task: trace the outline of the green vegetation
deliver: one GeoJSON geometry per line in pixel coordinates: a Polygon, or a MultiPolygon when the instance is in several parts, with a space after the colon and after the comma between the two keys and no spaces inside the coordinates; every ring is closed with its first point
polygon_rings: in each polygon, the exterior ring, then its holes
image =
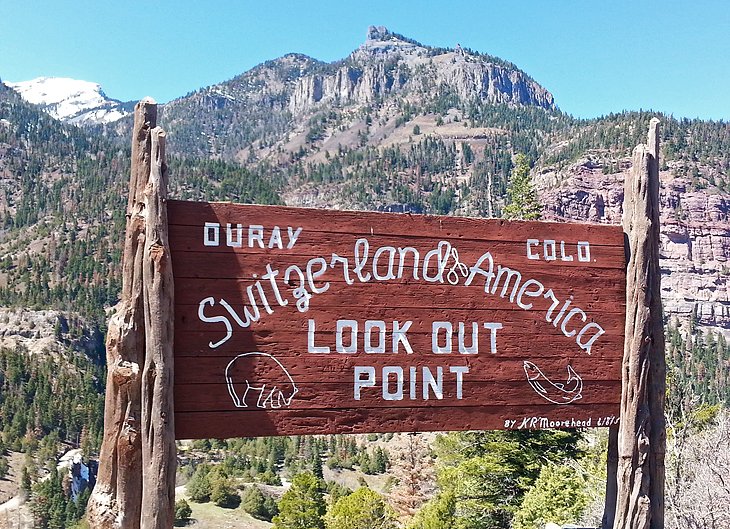
{"type": "Polygon", "coordinates": [[[43,462],[54,457],[61,441],[65,441],[81,445],[88,442],[94,448],[98,448],[103,430],[104,380],[103,368],[81,354],[71,354],[69,365],[61,369],[51,356],[32,358],[20,347],[15,350],[0,349],[0,423],[4,445],[14,450],[39,454],[43,462]]]}
{"type": "Polygon", "coordinates": [[[525,495],[521,505],[514,517],[513,529],[531,529],[537,527],[542,527],[548,522],[556,523],[560,525],[574,522],[580,519],[590,499],[585,490],[585,478],[574,467],[566,464],[561,465],[549,464],[542,467],[540,474],[534,485],[525,495]]]}
{"type": "Polygon", "coordinates": [[[241,507],[248,513],[255,518],[262,520],[271,521],[273,517],[278,514],[278,506],[275,500],[270,496],[265,496],[257,486],[253,485],[245,488],[242,497],[241,507]]]}
{"type": "Polygon", "coordinates": [[[325,520],[326,529],[395,529],[397,526],[395,514],[381,495],[365,487],[361,487],[353,493],[337,500],[328,511],[325,520]]]}
{"type": "Polygon", "coordinates": [[[542,467],[550,463],[561,463],[580,454],[578,443],[582,435],[575,431],[547,431],[467,432],[451,433],[437,438],[436,451],[439,468],[437,478],[441,493],[453,498],[460,521],[460,527],[466,529],[486,527],[509,527],[514,514],[520,506],[525,495],[539,477],[542,467]]]}
{"type": "Polygon", "coordinates": [[[667,410],[671,417],[679,420],[693,413],[702,405],[715,405],[730,406],[730,372],[727,367],[730,362],[730,346],[721,334],[703,331],[692,324],[687,335],[681,332],[678,323],[675,322],[667,327],[666,336],[666,354],[668,362],[668,387],[667,410]]]}
{"type": "Polygon", "coordinates": [[[293,479],[291,486],[283,496],[279,504],[279,514],[273,518],[274,529],[324,529],[324,516],[326,508],[321,487],[321,481],[312,474],[308,473],[297,474],[293,479]]]}
{"type": "MultiPolygon", "coordinates": [[[[331,73],[344,66],[353,77],[363,74],[355,58],[329,65],[297,54],[263,64],[231,81],[167,104],[161,116],[169,135],[170,194],[173,198],[281,204],[283,194],[300,190],[350,208],[385,208],[394,204],[413,212],[537,219],[541,210],[530,174],[553,173],[558,186],[565,170],[578,161],[607,175],[623,171],[634,146],[645,139],[648,122],[656,113],[626,112],[583,121],[544,107],[491,103],[461,95],[447,84],[434,82],[434,61],[407,68],[392,58],[382,63],[387,82],[400,83],[417,74],[424,76],[423,93],[381,95],[362,107],[331,103],[295,117],[288,102],[292,87],[303,75],[331,73]]],[[[32,494],[31,503],[37,527],[59,528],[73,525],[84,512],[85,498],[72,503],[65,495],[55,462],[62,443],[82,447],[86,456],[96,452],[100,441],[105,373],[102,346],[108,309],[118,301],[129,167],[128,120],[90,132],[53,121],[0,84],[0,243],[0,306],[62,311],[53,336],[68,349],[58,357],[42,354],[31,357],[22,348],[0,351],[0,478],[8,472],[7,450],[26,452],[21,487],[32,494]],[[49,479],[39,481],[47,467],[49,479]]],[[[415,529],[537,527],[548,521],[577,521],[596,497],[591,477],[603,463],[579,450],[580,432],[472,432],[441,435],[432,454],[428,447],[409,446],[410,456],[387,453],[381,442],[389,437],[373,435],[365,443],[351,436],[301,437],[196,441],[190,463],[181,467],[191,502],[241,509],[280,528],[393,527],[395,510],[402,525],[415,529]],[[387,498],[363,487],[354,492],[323,477],[341,470],[371,475],[390,473],[387,498]],[[294,481],[279,506],[263,485],[280,486],[283,478],[294,481]]],[[[668,409],[677,457],[670,467],[689,480],[697,469],[711,466],[700,457],[722,432],[723,408],[730,404],[730,347],[721,335],[696,329],[695,322],[685,333],[674,322],[666,332],[669,373],[668,409]]],[[[726,123],[661,117],[662,169],[686,181],[686,190],[730,193],[730,129],[726,123]]],[[[464,61],[487,60],[509,69],[515,65],[466,50],[464,61]]],[[[183,499],[176,506],[177,522],[185,525],[192,511],[183,499]]],[[[679,480],[670,484],[673,501],[680,503],[688,495],[679,480]]],[[[429,47],[423,59],[433,59],[447,50],[429,47]]],[[[676,219],[685,216],[677,204],[676,219]]]]}
{"type": "Polygon", "coordinates": [[[174,522],[175,526],[184,526],[188,524],[190,520],[192,514],[192,510],[188,502],[184,499],[180,499],[175,502],[174,509],[175,512],[174,517],[174,522]]]}
{"type": "Polygon", "coordinates": [[[63,478],[54,465],[51,469],[49,477],[33,486],[31,508],[34,520],[34,527],[40,529],[61,529],[72,526],[85,514],[85,508],[89,495],[88,491],[75,501],[67,497],[63,487],[63,478]]]}
{"type": "Polygon", "coordinates": [[[539,219],[541,215],[541,207],[530,174],[530,168],[529,161],[526,156],[522,154],[518,154],[515,159],[515,165],[511,173],[510,182],[507,192],[509,198],[509,202],[505,207],[503,213],[504,218],[510,219],[533,220],[539,219]]]}

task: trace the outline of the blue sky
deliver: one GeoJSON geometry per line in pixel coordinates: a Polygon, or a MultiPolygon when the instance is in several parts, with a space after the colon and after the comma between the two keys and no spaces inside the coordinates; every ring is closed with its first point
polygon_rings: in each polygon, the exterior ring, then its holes
{"type": "Polygon", "coordinates": [[[16,82],[42,76],[63,76],[99,82],[110,97],[129,101],[149,95],[162,102],[232,77],[264,61],[297,51],[328,62],[343,58],[363,42],[368,25],[380,25],[429,45],[451,47],[457,44],[511,61],[552,92],[560,109],[579,117],[591,117],[624,110],[653,109],[683,117],[730,120],[730,5],[723,1],[579,1],[575,0],[447,1],[328,1],[160,0],[148,2],[0,0],[0,79],[16,82]]]}

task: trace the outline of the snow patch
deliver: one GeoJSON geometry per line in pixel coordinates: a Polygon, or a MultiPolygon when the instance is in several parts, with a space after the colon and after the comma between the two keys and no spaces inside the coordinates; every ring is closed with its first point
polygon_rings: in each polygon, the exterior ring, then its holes
{"type": "Polygon", "coordinates": [[[19,93],[27,102],[38,105],[51,116],[62,121],[79,124],[109,123],[117,120],[130,113],[127,109],[129,105],[117,100],[107,97],[98,83],[67,78],[47,77],[42,77],[28,81],[4,83],[19,93]]]}

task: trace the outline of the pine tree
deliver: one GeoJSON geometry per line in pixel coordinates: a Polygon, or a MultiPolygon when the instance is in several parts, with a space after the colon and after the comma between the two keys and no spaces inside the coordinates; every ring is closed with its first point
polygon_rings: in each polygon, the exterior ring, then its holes
{"type": "Polygon", "coordinates": [[[539,475],[543,465],[551,462],[560,463],[569,458],[574,458],[580,454],[577,444],[581,436],[580,432],[548,430],[534,431],[514,431],[466,432],[451,433],[437,438],[435,449],[439,460],[438,483],[443,493],[453,494],[460,520],[460,527],[467,529],[476,529],[484,527],[507,528],[511,525],[513,514],[520,505],[525,494],[532,486],[539,475]]]}
{"type": "Polygon", "coordinates": [[[273,517],[274,529],[324,529],[324,522],[323,518],[326,508],[320,484],[320,480],[310,473],[301,473],[293,477],[291,487],[284,494],[279,504],[279,514],[273,517]]]}
{"type": "Polygon", "coordinates": [[[588,496],[584,489],[585,480],[580,473],[573,466],[549,464],[543,467],[533,487],[526,493],[521,506],[515,515],[513,525],[514,529],[530,529],[534,527],[542,527],[549,522],[561,525],[567,523],[575,523],[579,520],[589,500],[588,496]]]}
{"type": "Polygon", "coordinates": [[[314,454],[314,457],[312,467],[312,472],[318,479],[323,480],[324,478],[323,474],[322,459],[320,454],[317,450],[314,454]]]}
{"type": "Polygon", "coordinates": [[[456,504],[455,497],[450,493],[441,493],[424,504],[408,525],[408,529],[450,529],[457,527],[456,508],[456,504]]]}
{"type": "Polygon", "coordinates": [[[381,495],[366,487],[362,487],[351,494],[336,501],[326,516],[326,529],[395,529],[397,525],[395,514],[381,495]]]}
{"type": "Polygon", "coordinates": [[[540,218],[542,209],[538,199],[537,194],[530,176],[530,167],[528,158],[523,154],[518,154],[515,158],[515,164],[512,170],[510,178],[510,185],[507,191],[510,203],[505,206],[503,213],[503,217],[509,219],[532,220],[536,220],[540,218]]]}
{"type": "Polygon", "coordinates": [[[175,502],[174,506],[175,514],[175,519],[174,521],[176,526],[183,526],[188,524],[192,515],[192,510],[188,502],[184,499],[180,499],[175,502]]]}
{"type": "Polygon", "coordinates": [[[210,501],[211,495],[211,484],[209,476],[209,467],[206,465],[199,465],[196,469],[190,480],[186,486],[186,490],[191,500],[198,503],[204,503],[210,501]]]}
{"type": "Polygon", "coordinates": [[[266,519],[265,498],[263,494],[257,486],[253,485],[246,488],[242,495],[241,507],[249,514],[255,518],[260,519],[266,519]]]}

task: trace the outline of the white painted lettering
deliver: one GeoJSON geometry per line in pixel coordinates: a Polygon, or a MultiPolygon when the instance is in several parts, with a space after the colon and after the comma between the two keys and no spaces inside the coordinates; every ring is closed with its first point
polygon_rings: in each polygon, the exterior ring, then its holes
{"type": "Polygon", "coordinates": [[[586,325],[579,333],[576,339],[577,344],[588,354],[591,355],[591,347],[599,337],[605,333],[605,331],[598,323],[592,322],[586,325]],[[583,337],[590,329],[595,329],[596,333],[586,342],[581,341],[583,337]]]}
{"type": "Polygon", "coordinates": [[[338,320],[336,328],[336,352],[341,353],[352,354],[357,352],[357,344],[358,322],[355,320],[338,320]],[[347,347],[343,345],[343,330],[350,328],[350,343],[347,347]]]}
{"type": "Polygon", "coordinates": [[[469,366],[450,366],[449,370],[451,374],[452,373],[456,374],[456,396],[457,400],[463,400],[463,375],[469,373],[469,366]]]}
{"type": "Polygon", "coordinates": [[[571,318],[577,314],[579,314],[583,322],[587,321],[587,316],[584,311],[579,308],[573,308],[563,320],[561,326],[561,330],[566,337],[571,337],[576,334],[576,330],[567,331],[566,326],[568,322],[569,322],[571,318]]]}
{"type": "Polygon", "coordinates": [[[308,353],[321,354],[330,352],[329,346],[315,346],[315,339],[316,325],[314,319],[308,319],[308,353]]]}
{"type": "Polygon", "coordinates": [[[385,353],[385,338],[386,326],[384,321],[380,320],[368,320],[365,322],[364,341],[364,347],[365,353],[385,353]],[[378,340],[376,346],[373,346],[372,339],[373,329],[377,329],[378,340]]]}
{"type": "Polygon", "coordinates": [[[523,283],[518,293],[515,301],[518,306],[525,310],[529,310],[533,307],[533,303],[523,303],[522,298],[524,296],[534,297],[538,297],[544,292],[544,287],[542,283],[534,279],[530,279],[523,283]],[[535,290],[528,290],[528,288],[533,285],[539,287],[535,290]]]}
{"type": "Polygon", "coordinates": [[[560,241],[560,245],[561,261],[568,262],[573,261],[573,255],[566,255],[565,250],[565,243],[564,241],[560,241]]]}
{"type": "Polygon", "coordinates": [[[204,308],[209,304],[212,308],[215,304],[215,301],[213,297],[208,297],[200,301],[199,305],[198,314],[200,320],[205,323],[223,323],[226,328],[226,336],[217,342],[209,342],[209,347],[213,349],[217,348],[231,338],[232,334],[232,326],[229,320],[224,316],[217,316],[209,317],[205,315],[204,308]]]}
{"type": "Polygon", "coordinates": [[[402,327],[399,321],[395,320],[393,323],[392,339],[393,349],[392,347],[393,353],[398,353],[399,345],[402,344],[407,354],[413,354],[413,350],[406,334],[412,325],[412,321],[406,321],[402,327]]]}
{"type": "Polygon", "coordinates": [[[385,366],[382,371],[382,396],[384,400],[403,400],[403,396],[404,376],[402,367],[398,366],[385,366]],[[390,391],[390,381],[391,375],[395,375],[396,377],[395,391],[390,391]]]}
{"type": "Polygon", "coordinates": [[[578,262],[590,262],[591,258],[590,249],[590,245],[588,241],[580,241],[577,243],[578,255],[578,262]]]}
{"type": "Polygon", "coordinates": [[[453,330],[451,322],[437,321],[432,322],[432,352],[436,354],[450,354],[452,351],[452,346],[453,330]],[[442,328],[445,332],[445,344],[442,348],[439,344],[439,339],[438,335],[442,328]]]}
{"type": "Polygon", "coordinates": [[[373,257],[373,275],[376,280],[381,281],[395,279],[394,268],[396,249],[390,246],[385,246],[378,248],[373,257]],[[384,276],[380,274],[378,268],[378,261],[383,253],[388,253],[388,263],[387,272],[384,276]]]}
{"type": "Polygon", "coordinates": [[[422,369],[422,379],[423,383],[422,392],[422,396],[423,400],[429,400],[429,388],[437,400],[443,399],[443,369],[440,365],[436,369],[436,378],[434,378],[432,372],[428,367],[424,366],[422,369]]]}
{"type": "Polygon", "coordinates": [[[270,238],[268,245],[268,248],[271,249],[275,247],[283,250],[283,243],[279,226],[274,226],[270,238]]]}
{"type": "Polygon", "coordinates": [[[361,389],[364,387],[374,387],[376,382],[375,368],[371,366],[356,366],[354,369],[354,400],[361,400],[361,389]]]}
{"type": "Polygon", "coordinates": [[[287,245],[287,249],[292,249],[296,242],[302,231],[302,227],[299,227],[294,230],[290,227],[287,228],[289,242],[287,245]]]}
{"type": "Polygon", "coordinates": [[[233,228],[232,224],[228,223],[226,227],[227,242],[227,246],[232,247],[242,247],[243,241],[242,242],[243,234],[243,228],[241,224],[237,224],[235,229],[236,237],[233,236],[233,228]]]}
{"type": "Polygon", "coordinates": [[[322,257],[318,257],[309,260],[307,264],[307,278],[310,289],[313,294],[319,294],[323,293],[329,289],[330,284],[329,282],[325,282],[322,287],[317,287],[314,282],[318,278],[326,273],[328,269],[327,261],[322,257]],[[313,271],[313,266],[319,264],[319,271],[313,271]]]}
{"type": "Polygon", "coordinates": [[[264,230],[263,226],[259,225],[250,225],[248,232],[248,247],[251,248],[253,247],[253,243],[256,242],[260,248],[265,248],[263,239],[264,235],[264,230]]]}
{"type": "Polygon", "coordinates": [[[369,251],[369,240],[361,238],[356,241],[354,249],[354,256],[355,266],[354,271],[361,282],[367,282],[371,280],[371,275],[368,271],[364,274],[361,272],[367,263],[369,251]]]}
{"type": "Polygon", "coordinates": [[[204,235],[203,240],[204,246],[219,246],[219,238],[220,224],[216,223],[206,222],[204,228],[204,235]]]}
{"type": "Polygon", "coordinates": [[[502,329],[503,327],[502,323],[492,322],[484,322],[483,327],[490,330],[490,354],[497,354],[497,330],[502,329]]]}
{"type": "Polygon", "coordinates": [[[464,354],[478,354],[478,325],[475,321],[471,323],[472,330],[471,331],[471,344],[466,347],[465,340],[465,326],[464,322],[459,322],[458,329],[458,345],[459,353],[464,354]]]}
{"type": "Polygon", "coordinates": [[[543,255],[545,260],[550,261],[556,260],[556,240],[543,240],[543,255]]]}

